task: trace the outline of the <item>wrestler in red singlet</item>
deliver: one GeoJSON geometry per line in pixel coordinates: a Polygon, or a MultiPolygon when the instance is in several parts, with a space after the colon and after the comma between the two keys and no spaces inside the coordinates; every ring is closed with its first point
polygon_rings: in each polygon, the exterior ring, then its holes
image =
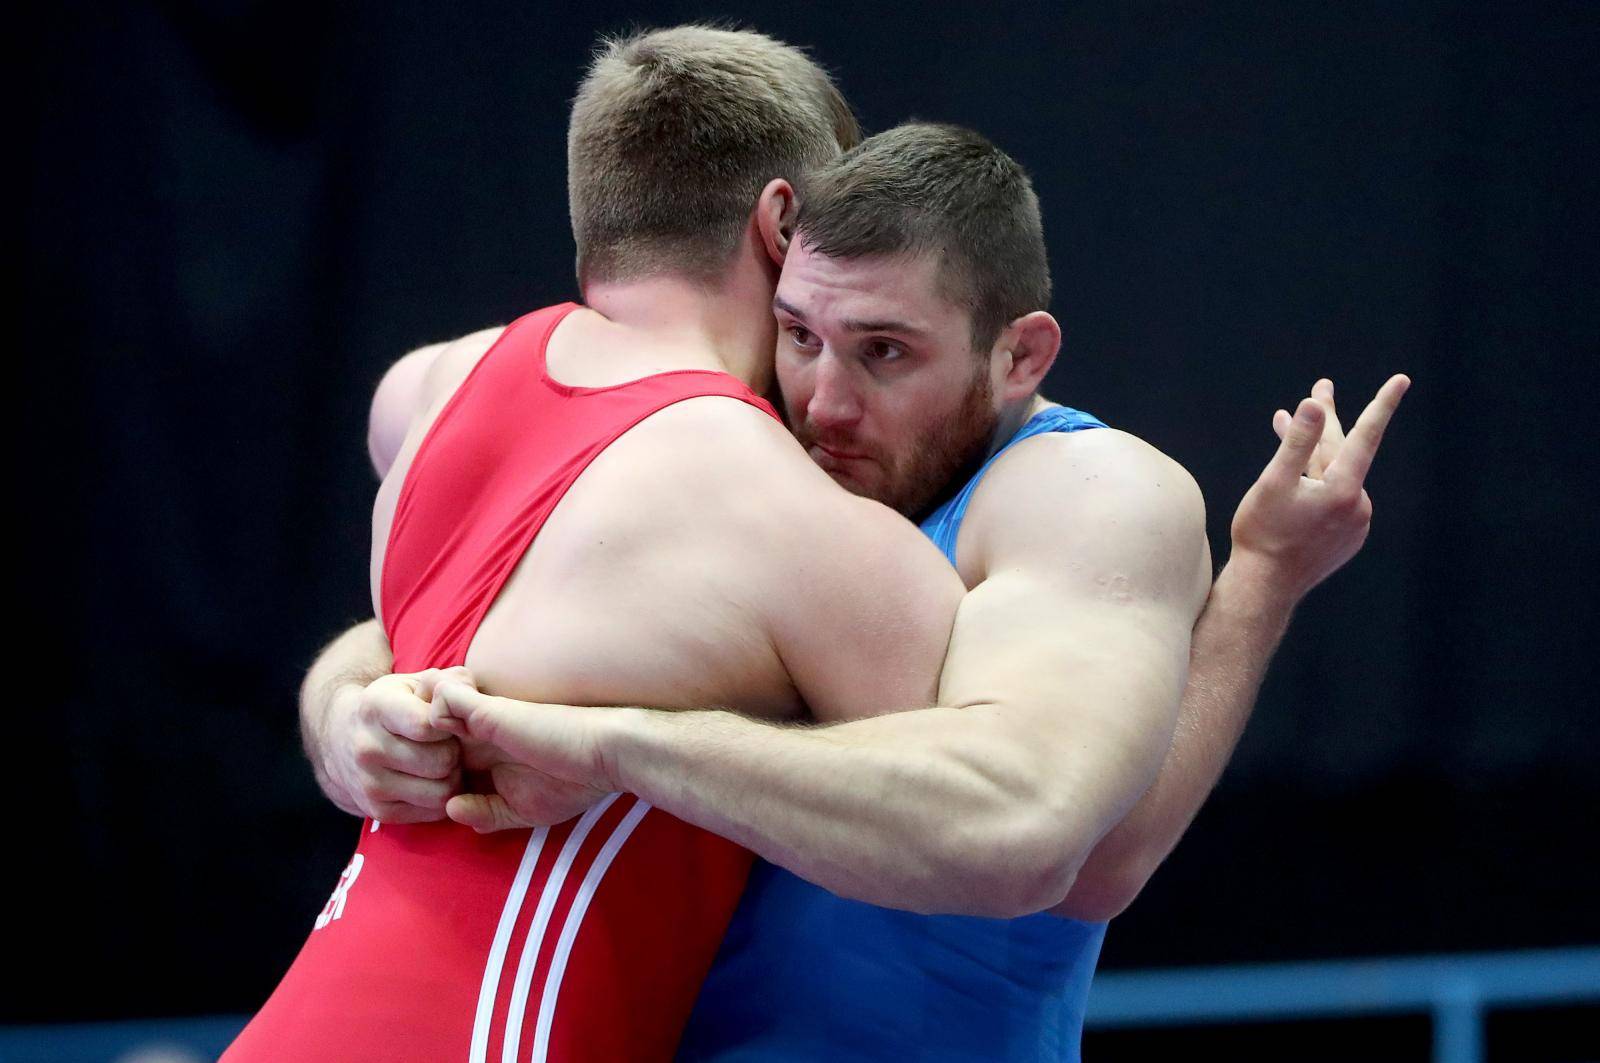
{"type": "MultiPolygon", "coordinates": [[[[231,1063],[325,1060],[644,1060],[670,1057],[744,885],[751,857],[745,850],[625,795],[614,795],[576,820],[545,829],[481,835],[451,822],[416,825],[364,824],[359,846],[296,960],[271,997],[223,1058],[231,1063]]],[[[448,401],[416,453],[399,495],[381,575],[382,614],[399,673],[462,664],[478,626],[556,504],[592,460],[628,429],[668,405],[699,396],[735,397],[776,416],[768,405],[734,377],[707,371],[678,371],[606,388],[570,388],[547,377],[544,352],[549,336],[574,303],[527,314],[508,328],[448,401]]]]}

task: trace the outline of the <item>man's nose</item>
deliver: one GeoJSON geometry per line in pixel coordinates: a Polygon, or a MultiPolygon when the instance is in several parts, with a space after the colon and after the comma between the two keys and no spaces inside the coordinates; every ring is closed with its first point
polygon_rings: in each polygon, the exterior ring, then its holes
{"type": "Polygon", "coordinates": [[[830,352],[824,351],[815,362],[814,389],[807,408],[807,418],[818,427],[839,427],[851,425],[861,417],[861,406],[855,382],[848,366],[830,352]]]}

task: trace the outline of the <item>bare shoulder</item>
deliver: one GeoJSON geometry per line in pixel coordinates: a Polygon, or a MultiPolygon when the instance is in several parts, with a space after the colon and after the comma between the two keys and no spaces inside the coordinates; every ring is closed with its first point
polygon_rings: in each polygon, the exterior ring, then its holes
{"type": "Polygon", "coordinates": [[[747,507],[752,518],[760,521],[768,534],[784,539],[803,539],[817,549],[831,547],[848,550],[852,555],[891,553],[910,543],[938,552],[910,522],[881,503],[853,495],[841,488],[806,455],[803,449],[779,422],[748,404],[724,398],[704,398],[683,402],[658,417],[668,424],[677,444],[673,460],[694,463],[707,492],[732,494],[731,502],[755,502],[747,507]],[[715,468],[717,476],[703,475],[715,468]]]}
{"type": "Polygon", "coordinates": [[[780,482],[793,478],[805,456],[783,425],[759,407],[737,398],[718,395],[703,395],[684,399],[659,410],[628,431],[623,439],[629,470],[634,475],[671,477],[675,490],[689,491],[706,500],[725,495],[730,500],[746,495],[769,478],[780,482]]]}
{"type": "Polygon", "coordinates": [[[449,395],[504,330],[497,327],[470,334],[457,340],[423,346],[407,353],[390,366],[378,384],[370,407],[367,438],[369,456],[380,478],[384,477],[394,464],[412,430],[439,401],[441,395],[449,395]]]}
{"type": "Polygon", "coordinates": [[[909,522],[883,505],[848,494],[819,469],[779,421],[752,404],[722,396],[703,396],[678,402],[647,419],[630,432],[638,459],[631,476],[658,478],[704,513],[711,513],[741,536],[758,536],[764,544],[807,544],[812,551],[846,550],[853,556],[886,552],[908,543],[933,549],[909,522]]]}
{"type": "Polygon", "coordinates": [[[1187,595],[1209,586],[1209,550],[1205,538],[1205,502],[1193,477],[1177,462],[1138,437],[1113,429],[1097,429],[1068,433],[1043,433],[1014,445],[995,463],[974,495],[962,536],[973,533],[963,552],[970,548],[984,572],[995,566],[1036,561],[1072,567],[1075,571],[1116,570],[1187,595]]]}
{"type": "Polygon", "coordinates": [[[1012,513],[1020,506],[1043,510],[1063,506],[1114,509],[1129,506],[1156,519],[1204,518],[1203,500],[1196,482],[1180,464],[1145,441],[1125,432],[1107,428],[1066,433],[1058,432],[1041,433],[1013,446],[997,461],[980,486],[972,505],[994,505],[1012,513]]]}
{"type": "MultiPolygon", "coordinates": [[[[931,703],[963,587],[953,568],[917,528],[885,505],[849,494],[820,470],[777,420],[735,399],[705,398],[682,402],[642,424],[659,432],[653,460],[656,482],[683,485],[643,506],[666,527],[693,529],[691,541],[679,544],[697,557],[712,557],[719,578],[730,582],[772,644],[800,695],[818,720],[838,720],[931,703]]],[[[641,493],[657,490],[642,483],[641,493]]]]}
{"type": "Polygon", "coordinates": [[[435,404],[437,400],[454,392],[465,377],[504,333],[505,326],[496,326],[468,334],[455,340],[422,349],[433,351],[424,379],[423,409],[435,404]]]}

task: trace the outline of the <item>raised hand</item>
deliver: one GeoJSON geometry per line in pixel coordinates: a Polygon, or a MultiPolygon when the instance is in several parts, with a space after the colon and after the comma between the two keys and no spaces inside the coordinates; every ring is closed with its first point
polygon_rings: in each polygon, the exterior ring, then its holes
{"type": "Polygon", "coordinates": [[[1233,557],[1260,570],[1296,600],[1345,564],[1360,549],[1369,533],[1373,506],[1363,485],[1385,432],[1411,382],[1405,375],[1395,375],[1385,383],[1346,436],[1337,417],[1332,380],[1319,380],[1292,416],[1285,410],[1276,411],[1272,425],[1282,441],[1275,455],[1240,504],[1232,523],[1233,557]]]}

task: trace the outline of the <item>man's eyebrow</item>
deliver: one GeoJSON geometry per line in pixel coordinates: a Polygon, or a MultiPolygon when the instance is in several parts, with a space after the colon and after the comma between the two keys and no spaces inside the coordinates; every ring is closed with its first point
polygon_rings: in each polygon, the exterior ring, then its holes
{"type": "Polygon", "coordinates": [[[774,309],[779,310],[794,317],[803,319],[803,314],[796,308],[781,298],[775,295],[773,301],[773,305],[774,309]]]}
{"type": "Polygon", "coordinates": [[[899,333],[920,336],[926,335],[926,331],[907,322],[895,320],[870,320],[848,319],[840,323],[847,331],[864,333],[877,332],[899,333]]]}
{"type": "MultiPolygon", "coordinates": [[[[924,336],[928,331],[906,322],[890,319],[875,320],[847,319],[840,323],[845,330],[858,333],[885,332],[924,336]]],[[[776,295],[773,300],[774,308],[800,320],[804,320],[804,315],[800,310],[776,295]]]]}

